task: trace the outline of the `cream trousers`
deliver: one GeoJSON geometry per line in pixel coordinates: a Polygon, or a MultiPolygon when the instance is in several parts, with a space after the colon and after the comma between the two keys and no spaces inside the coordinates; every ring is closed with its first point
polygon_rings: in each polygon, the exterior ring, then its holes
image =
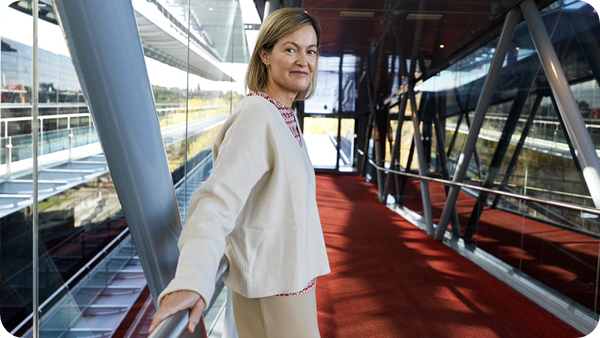
{"type": "Polygon", "coordinates": [[[239,338],[321,338],[318,327],[315,288],[304,294],[292,296],[274,296],[262,298],[246,298],[232,291],[234,315],[239,338]]]}

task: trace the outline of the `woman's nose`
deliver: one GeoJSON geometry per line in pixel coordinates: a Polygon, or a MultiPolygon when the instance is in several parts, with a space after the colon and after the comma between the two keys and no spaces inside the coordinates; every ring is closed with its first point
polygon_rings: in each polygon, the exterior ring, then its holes
{"type": "Polygon", "coordinates": [[[296,61],[298,65],[305,66],[307,65],[307,57],[306,53],[298,53],[298,57],[296,61]]]}

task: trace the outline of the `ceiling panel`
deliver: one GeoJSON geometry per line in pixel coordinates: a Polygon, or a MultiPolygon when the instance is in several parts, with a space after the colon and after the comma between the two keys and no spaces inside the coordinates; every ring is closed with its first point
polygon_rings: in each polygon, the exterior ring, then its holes
{"type": "MultiPolygon", "coordinates": [[[[319,21],[322,27],[321,50],[323,55],[363,54],[368,51],[371,45],[382,43],[386,54],[398,54],[400,50],[409,58],[412,51],[418,20],[412,18],[424,15],[435,20],[423,20],[422,36],[418,43],[419,57],[434,67],[442,65],[452,57],[468,48],[474,49],[498,35],[505,13],[518,4],[518,0],[479,1],[471,0],[434,0],[430,1],[408,0],[348,0],[296,0],[295,4],[302,6],[319,21]]],[[[545,6],[552,1],[537,1],[540,8],[545,6]]],[[[287,1],[286,4],[294,4],[294,1],[287,1]]]]}

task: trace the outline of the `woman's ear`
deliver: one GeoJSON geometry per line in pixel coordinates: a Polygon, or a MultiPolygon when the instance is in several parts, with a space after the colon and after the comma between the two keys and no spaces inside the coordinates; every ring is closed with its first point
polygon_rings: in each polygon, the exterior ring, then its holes
{"type": "Polygon", "coordinates": [[[263,48],[262,47],[259,51],[259,55],[262,61],[265,65],[269,65],[270,64],[269,61],[270,53],[263,48]]]}

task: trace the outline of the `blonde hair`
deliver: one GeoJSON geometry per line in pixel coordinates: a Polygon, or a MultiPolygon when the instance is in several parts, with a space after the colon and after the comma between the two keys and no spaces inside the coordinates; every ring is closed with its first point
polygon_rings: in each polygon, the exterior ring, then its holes
{"type": "MultiPolygon", "coordinates": [[[[248,66],[245,82],[248,89],[256,91],[261,91],[266,87],[268,80],[268,75],[266,67],[262,61],[259,54],[261,48],[269,52],[271,52],[275,44],[283,37],[293,33],[309,25],[313,27],[316,33],[318,48],[320,41],[320,26],[315,19],[300,8],[282,8],[271,13],[264,21],[259,32],[258,38],[248,66]]],[[[308,99],[314,94],[317,82],[318,57],[317,63],[313,77],[309,86],[303,91],[296,95],[295,101],[300,101],[308,99]]]]}

